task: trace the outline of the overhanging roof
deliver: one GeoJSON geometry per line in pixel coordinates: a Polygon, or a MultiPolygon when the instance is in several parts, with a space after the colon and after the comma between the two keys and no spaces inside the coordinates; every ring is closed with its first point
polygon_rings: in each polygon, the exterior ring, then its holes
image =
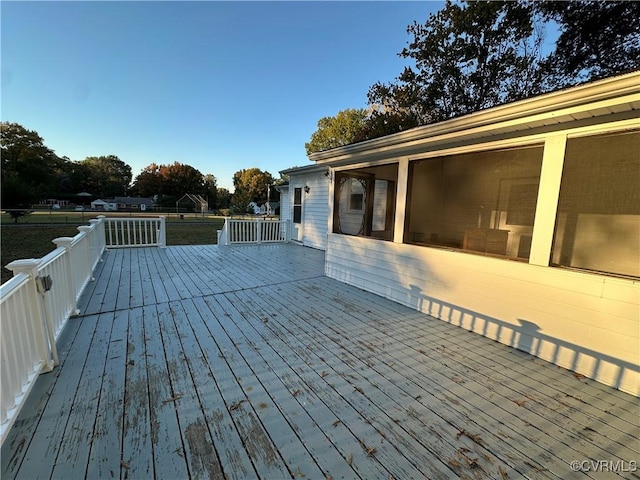
{"type": "Polygon", "coordinates": [[[310,160],[316,162],[315,167],[325,167],[369,159],[369,157],[387,157],[412,153],[424,149],[435,149],[443,145],[459,142],[487,139],[493,137],[513,135],[517,132],[528,131],[532,132],[548,129],[558,129],[562,124],[581,121],[585,123],[593,122],[596,118],[618,114],[621,118],[637,118],[640,107],[640,70],[629,73],[500,106],[434,124],[418,127],[402,132],[309,155],[310,160]]]}
{"type": "Polygon", "coordinates": [[[308,165],[300,167],[293,167],[280,171],[281,174],[289,175],[292,173],[298,174],[301,173],[308,173],[323,172],[327,170],[327,166],[323,165],[311,164],[313,165],[308,165]]]}

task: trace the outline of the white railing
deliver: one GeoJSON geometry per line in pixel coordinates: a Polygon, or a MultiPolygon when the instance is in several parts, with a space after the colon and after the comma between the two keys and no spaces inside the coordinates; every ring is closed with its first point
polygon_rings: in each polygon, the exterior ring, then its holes
{"type": "Polygon", "coordinates": [[[104,226],[105,230],[105,239],[107,248],[147,247],[151,246],[166,247],[166,217],[161,216],[157,218],[107,218],[104,226]]]}
{"type": "Polygon", "coordinates": [[[141,246],[166,246],[166,230],[165,217],[151,218],[108,218],[101,216],[89,221],[90,225],[78,227],[79,233],[73,237],[62,237],[52,240],[57,248],[42,258],[17,260],[5,266],[14,273],[14,277],[0,286],[0,337],[1,341],[0,414],[0,444],[4,441],[39,373],[52,370],[58,362],[56,343],[70,316],[79,314],[78,301],[88,283],[93,280],[93,273],[106,248],[115,248],[141,246]]]}
{"type": "Polygon", "coordinates": [[[218,231],[218,245],[245,244],[254,244],[265,243],[286,242],[290,242],[290,233],[289,222],[285,220],[275,220],[258,218],[254,219],[239,219],[225,218],[225,223],[222,230],[218,231]]]}
{"type": "Polygon", "coordinates": [[[48,337],[42,317],[40,304],[34,278],[26,273],[19,273],[0,286],[0,301],[2,328],[1,343],[1,361],[0,434],[3,441],[40,372],[52,370],[53,362],[48,353],[48,337]]]}

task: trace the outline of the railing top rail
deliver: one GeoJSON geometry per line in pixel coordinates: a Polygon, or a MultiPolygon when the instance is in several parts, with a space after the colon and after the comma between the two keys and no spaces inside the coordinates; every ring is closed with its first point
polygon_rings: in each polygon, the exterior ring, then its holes
{"type": "Polygon", "coordinates": [[[81,231],[73,237],[72,236],[73,239],[71,243],[71,246],[74,246],[80,242],[83,238],[87,236],[87,233],[83,231],[81,231]]]}
{"type": "Polygon", "coordinates": [[[0,286],[0,303],[2,303],[6,300],[11,297],[13,293],[19,290],[23,285],[29,281],[29,275],[25,273],[19,273],[2,284],[0,286]]]}
{"type": "Polygon", "coordinates": [[[67,250],[63,247],[58,247],[46,255],[41,258],[39,263],[38,270],[44,268],[55,261],[60,257],[64,255],[67,250]]]}
{"type": "Polygon", "coordinates": [[[113,221],[139,221],[143,220],[150,221],[156,221],[156,222],[161,220],[162,216],[158,217],[149,217],[143,216],[145,217],[105,217],[104,220],[108,222],[113,221]]]}

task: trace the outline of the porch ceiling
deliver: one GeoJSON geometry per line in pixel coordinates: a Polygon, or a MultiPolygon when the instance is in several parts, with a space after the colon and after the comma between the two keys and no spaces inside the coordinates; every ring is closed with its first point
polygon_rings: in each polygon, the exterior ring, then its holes
{"type": "Polygon", "coordinates": [[[81,302],[82,316],[71,319],[60,341],[61,365],[54,372],[41,376],[2,449],[2,478],[404,478],[629,478],[631,463],[640,457],[640,400],[583,378],[528,355],[324,276],[323,252],[299,246],[282,244],[220,248],[209,246],[110,250],[81,302]],[[617,462],[617,473],[590,468],[589,460],[617,462]],[[583,468],[585,472],[572,472],[571,461],[583,468]]]}

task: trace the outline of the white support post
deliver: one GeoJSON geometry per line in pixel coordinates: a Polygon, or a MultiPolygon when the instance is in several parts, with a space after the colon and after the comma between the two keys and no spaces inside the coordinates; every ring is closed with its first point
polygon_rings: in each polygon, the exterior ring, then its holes
{"type": "Polygon", "coordinates": [[[533,265],[548,266],[550,261],[560,188],[567,138],[564,133],[547,138],[545,143],[534,224],[529,262],[533,265]]]}
{"type": "Polygon", "coordinates": [[[101,258],[101,262],[102,260],[102,255],[106,249],[106,226],[105,228],[106,220],[106,216],[104,215],[100,215],[96,218],[100,221],[99,228],[100,250],[101,258]]]}
{"type": "Polygon", "coordinates": [[[158,234],[158,244],[159,248],[165,248],[166,246],[166,216],[160,216],[160,228],[158,234]]]}
{"type": "Polygon", "coordinates": [[[76,294],[78,286],[75,284],[76,282],[74,273],[72,269],[71,252],[72,248],[71,245],[74,239],[71,237],[60,237],[53,240],[53,242],[56,246],[65,248],[65,256],[66,270],[68,277],[65,279],[61,279],[67,287],[69,297],[71,301],[73,314],[77,316],[80,312],[78,308],[76,294]]]}
{"type": "Polygon", "coordinates": [[[52,370],[57,361],[58,355],[52,329],[52,319],[47,317],[44,308],[44,291],[40,296],[36,283],[36,278],[38,275],[39,259],[23,259],[14,261],[5,266],[12,271],[14,276],[20,273],[28,274],[29,278],[29,300],[28,300],[30,315],[33,323],[29,327],[36,341],[36,347],[40,353],[44,362],[43,372],[48,372],[52,370]]]}
{"type": "Polygon", "coordinates": [[[393,241],[396,243],[403,243],[404,239],[404,232],[407,202],[409,174],[409,162],[407,157],[404,157],[399,160],[397,183],[396,202],[394,233],[394,237],[393,241]]]}
{"type": "Polygon", "coordinates": [[[89,226],[77,226],[78,231],[85,233],[84,244],[84,253],[86,260],[86,265],[89,281],[95,281],[93,274],[93,262],[91,256],[91,238],[90,234],[93,227],[89,226]]]}
{"type": "Polygon", "coordinates": [[[229,222],[229,218],[225,216],[224,223],[222,230],[218,230],[217,233],[217,244],[219,245],[226,246],[228,243],[227,238],[228,240],[229,222]]]}
{"type": "MultiPolygon", "coordinates": [[[[103,262],[102,256],[104,251],[104,246],[105,242],[104,235],[103,223],[99,216],[98,219],[92,219],[88,222],[93,226],[95,230],[94,234],[96,239],[96,243],[98,262],[103,262]]],[[[104,218],[104,216],[101,217],[104,218]]]]}
{"type": "Polygon", "coordinates": [[[260,218],[256,218],[256,241],[258,244],[262,243],[262,221],[260,218]]]}

